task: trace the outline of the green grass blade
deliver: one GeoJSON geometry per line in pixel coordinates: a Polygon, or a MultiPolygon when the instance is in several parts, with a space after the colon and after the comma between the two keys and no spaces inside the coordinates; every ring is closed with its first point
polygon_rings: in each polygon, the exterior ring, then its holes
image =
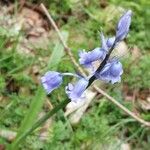
{"type": "MultiPolygon", "coordinates": [[[[54,46],[54,51],[52,53],[50,58],[48,62],[48,69],[58,70],[57,69],[57,67],[61,59],[64,55],[64,48],[62,44],[58,41],[56,44],[55,48],[54,46]]],[[[62,35],[63,36],[65,43],[67,41],[68,37],[68,32],[64,31],[63,30],[62,35]]]]}
{"type": "Polygon", "coordinates": [[[45,92],[43,88],[44,87],[39,86],[37,90],[36,94],[33,100],[32,100],[30,108],[23,121],[19,130],[16,138],[12,145],[12,147],[16,150],[18,149],[18,144],[16,144],[17,139],[26,131],[31,127],[37,118],[38,115],[41,110],[42,107],[46,96],[45,92]],[[15,144],[15,148],[14,146],[15,144]]]}
{"type": "MultiPolygon", "coordinates": [[[[44,89],[40,86],[39,86],[35,96],[32,102],[29,110],[26,116],[23,121],[21,126],[18,132],[17,136],[10,149],[14,149],[17,150],[20,142],[20,140],[18,144],[18,139],[34,124],[39,112],[40,112],[42,106],[44,102],[44,100],[46,96],[44,89]]],[[[64,55],[64,48],[60,42],[58,42],[55,47],[53,53],[52,53],[48,63],[48,69],[57,69],[58,64],[60,63],[61,59],[64,55]]],[[[64,40],[66,43],[68,36],[68,32],[64,32],[66,31],[62,32],[63,38],[64,36],[64,40]]]]}

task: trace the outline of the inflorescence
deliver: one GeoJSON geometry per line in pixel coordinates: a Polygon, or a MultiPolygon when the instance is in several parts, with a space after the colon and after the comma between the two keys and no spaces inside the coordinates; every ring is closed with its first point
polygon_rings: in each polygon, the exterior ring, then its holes
{"type": "Polygon", "coordinates": [[[88,68],[92,68],[92,73],[89,77],[85,77],[70,73],[61,73],[53,71],[48,71],[41,79],[43,86],[47,93],[48,94],[52,92],[53,90],[57,88],[62,84],[64,75],[65,76],[74,76],[78,78],[79,79],[75,84],[69,83],[66,87],[65,89],[66,93],[71,100],[71,101],[76,102],[83,99],[85,97],[85,93],[84,91],[92,84],[94,80],[101,80],[107,82],[109,82],[113,84],[121,81],[121,76],[123,73],[122,65],[118,58],[110,58],[110,53],[114,50],[115,46],[127,36],[131,22],[132,11],[128,10],[120,19],[117,25],[116,31],[116,35],[114,37],[106,38],[105,38],[103,33],[102,32],[100,33],[101,43],[101,47],[97,47],[91,51],[87,52],[83,50],[79,52],[79,63],[85,67],[88,68]],[[93,68],[94,68],[92,63],[96,61],[101,61],[101,63],[99,67],[95,70],[93,68]]]}

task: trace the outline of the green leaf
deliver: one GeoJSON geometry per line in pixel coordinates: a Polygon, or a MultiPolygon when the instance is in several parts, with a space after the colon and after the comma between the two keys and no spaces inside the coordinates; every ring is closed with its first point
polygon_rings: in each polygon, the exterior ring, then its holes
{"type": "Polygon", "coordinates": [[[37,90],[36,94],[33,100],[32,100],[30,108],[23,121],[19,130],[16,138],[14,142],[13,143],[11,148],[17,150],[19,145],[16,141],[18,141],[19,137],[23,135],[22,134],[30,128],[35,122],[39,113],[41,110],[41,108],[43,105],[46,95],[44,90],[43,87],[39,86],[37,90]]]}
{"type": "MultiPolygon", "coordinates": [[[[54,47],[54,51],[52,53],[50,58],[48,62],[48,69],[58,70],[57,69],[59,62],[60,64],[61,59],[64,55],[64,48],[62,44],[61,44],[59,40],[57,43],[56,41],[56,46],[54,47]]],[[[68,38],[68,32],[64,31],[62,32],[63,40],[66,42],[68,38]]]]}
{"type": "MultiPolygon", "coordinates": [[[[35,96],[32,102],[29,110],[26,116],[23,121],[21,126],[19,130],[16,138],[11,147],[11,149],[13,149],[17,150],[19,145],[19,143],[21,143],[22,142],[17,139],[20,139],[25,132],[34,124],[36,119],[37,119],[38,113],[39,113],[44,102],[44,100],[46,96],[44,89],[40,86],[39,86],[35,96]]],[[[57,42],[53,52],[49,60],[48,67],[48,69],[53,68],[57,69],[57,66],[61,60],[62,56],[63,58],[64,52],[64,48],[60,42],[57,42]]],[[[64,37],[64,41],[66,42],[68,37],[68,32],[62,32],[62,36],[64,37]]]]}

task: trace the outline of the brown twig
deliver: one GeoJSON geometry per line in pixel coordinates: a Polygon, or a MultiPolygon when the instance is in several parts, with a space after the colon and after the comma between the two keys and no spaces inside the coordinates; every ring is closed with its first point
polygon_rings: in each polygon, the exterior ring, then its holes
{"type": "MultiPolygon", "coordinates": [[[[48,11],[44,5],[45,4],[41,4],[41,7],[45,14],[49,20],[51,24],[57,33],[59,38],[61,42],[64,47],[66,53],[70,58],[72,62],[76,67],[80,73],[84,76],[86,76],[86,73],[84,71],[77,62],[73,55],[73,53],[72,53],[70,48],[67,45],[63,39],[63,38],[60,31],[57,26],[53,19],[52,18],[48,11]]],[[[150,127],[150,122],[148,122],[139,117],[125,107],[116,100],[109,95],[105,92],[95,85],[93,85],[93,86],[97,92],[101,93],[104,96],[113,103],[126,113],[133,118],[142,124],[146,126],[150,127]]]]}
{"type": "Polygon", "coordinates": [[[125,107],[112,97],[105,92],[99,88],[95,87],[98,92],[100,93],[112,102],[122,110],[132,117],[133,118],[142,124],[146,126],[150,127],[150,122],[148,122],[139,117],[125,107]]]}
{"type": "Polygon", "coordinates": [[[45,4],[41,4],[41,7],[45,14],[49,20],[51,24],[57,33],[61,42],[64,47],[66,53],[70,58],[72,62],[76,67],[80,73],[84,76],[86,76],[85,72],[83,70],[80,66],[76,61],[71,51],[71,50],[67,45],[65,41],[64,41],[60,31],[57,26],[53,19],[52,18],[48,11],[44,5],[45,4]]]}

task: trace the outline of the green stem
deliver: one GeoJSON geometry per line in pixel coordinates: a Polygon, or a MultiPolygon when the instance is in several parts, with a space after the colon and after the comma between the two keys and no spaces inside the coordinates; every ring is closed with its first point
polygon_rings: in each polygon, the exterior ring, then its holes
{"type": "MultiPolygon", "coordinates": [[[[46,114],[34,124],[33,125],[33,126],[24,132],[20,137],[16,138],[16,139],[13,144],[12,144],[10,149],[13,150],[17,150],[17,147],[20,142],[28,135],[34,131],[35,129],[41,125],[49,118],[61,109],[65,107],[69,102],[71,100],[67,99],[63,101],[59,104],[52,110],[46,114]]],[[[115,41],[105,58],[100,65],[96,71],[96,72],[100,72],[104,67],[106,65],[108,58],[109,60],[110,55],[113,50],[115,46],[115,41]]],[[[95,75],[94,75],[89,79],[89,83],[87,87],[86,86],[86,90],[96,79],[95,75]]]]}
{"type": "Polygon", "coordinates": [[[16,148],[21,141],[32,132],[38,127],[43,124],[46,120],[52,116],[61,109],[62,109],[69,103],[69,99],[67,99],[65,100],[60,103],[53,109],[41,118],[36,122],[35,123],[32,127],[25,131],[21,136],[17,138],[13,144],[11,145],[10,149],[13,150],[17,150],[17,148],[16,148]]]}

